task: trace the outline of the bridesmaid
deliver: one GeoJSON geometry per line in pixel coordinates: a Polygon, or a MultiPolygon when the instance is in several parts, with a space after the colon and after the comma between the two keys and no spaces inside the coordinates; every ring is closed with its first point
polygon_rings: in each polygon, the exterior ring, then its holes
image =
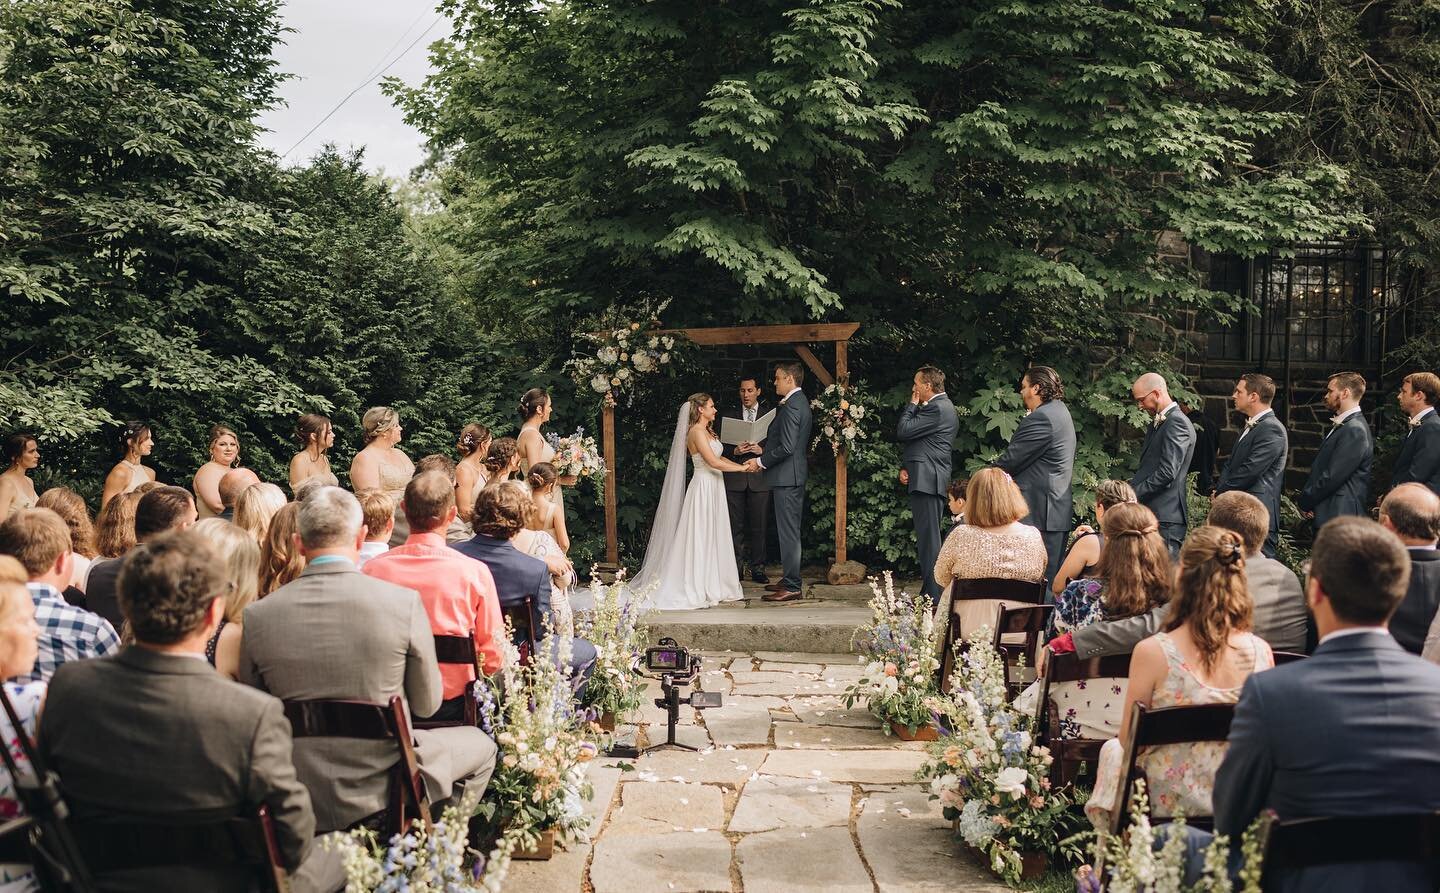
{"type": "MultiPolygon", "coordinates": [[[[546,441],[541,428],[551,420],[553,406],[547,391],[542,388],[532,388],[523,395],[519,405],[519,412],[523,423],[517,438],[517,450],[521,460],[520,471],[525,475],[533,465],[551,462],[557,452],[546,441]]],[[[563,512],[562,485],[574,485],[574,479],[561,478],[550,494],[550,499],[559,511],[563,512]]]]}
{"type": "Polygon", "coordinates": [[[4,440],[3,455],[8,467],[0,476],[0,522],[4,521],[13,511],[36,507],[38,495],[28,473],[39,465],[38,441],[32,435],[20,433],[11,435],[4,440]]]}
{"type": "Polygon", "coordinates": [[[331,469],[328,452],[334,443],[334,432],[330,419],[323,414],[307,413],[298,420],[294,436],[301,450],[292,457],[289,466],[289,481],[292,493],[304,481],[312,477],[322,478],[328,486],[338,486],[338,479],[331,469]]]}
{"type": "Polygon", "coordinates": [[[489,429],[482,425],[473,423],[462,428],[456,447],[462,458],[455,468],[457,512],[462,520],[469,523],[477,495],[487,482],[485,461],[492,439],[489,429]]]}
{"type": "Polygon", "coordinates": [[[209,446],[210,458],[195,474],[192,483],[199,519],[215,517],[223,513],[224,507],[218,488],[221,478],[237,465],[239,454],[238,435],[231,429],[222,425],[214,425],[209,432],[209,446]]]}
{"type": "Polygon", "coordinates": [[[532,530],[544,532],[552,537],[562,552],[568,552],[570,542],[565,524],[564,512],[556,507],[553,501],[552,491],[559,486],[554,468],[549,462],[542,462],[531,466],[526,478],[531,494],[533,509],[527,527],[532,530]]]}
{"type": "Polygon", "coordinates": [[[520,459],[514,438],[504,437],[493,440],[487,452],[484,462],[486,485],[511,479],[519,469],[520,459]]]}
{"type": "Polygon", "coordinates": [[[391,547],[403,544],[408,537],[408,524],[401,508],[406,487],[415,472],[414,464],[405,453],[396,447],[404,435],[398,413],[390,407],[375,407],[366,411],[361,421],[366,445],[354,457],[350,470],[352,489],[357,492],[369,489],[381,489],[394,500],[396,525],[390,540],[391,547]]]}
{"type": "Polygon", "coordinates": [[[104,483],[101,504],[102,510],[115,496],[130,492],[145,483],[155,481],[156,477],[154,470],[143,465],[143,457],[151,455],[155,441],[150,425],[137,421],[128,422],[119,438],[125,455],[109,472],[104,483]]]}

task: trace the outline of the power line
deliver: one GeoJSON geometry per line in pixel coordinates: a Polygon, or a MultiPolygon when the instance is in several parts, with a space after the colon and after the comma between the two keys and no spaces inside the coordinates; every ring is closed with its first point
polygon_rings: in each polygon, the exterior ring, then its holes
{"type": "Polygon", "coordinates": [[[371,69],[364,77],[368,79],[375,75],[376,71],[409,34],[429,10],[422,7],[415,17],[377,61],[371,69]]]}

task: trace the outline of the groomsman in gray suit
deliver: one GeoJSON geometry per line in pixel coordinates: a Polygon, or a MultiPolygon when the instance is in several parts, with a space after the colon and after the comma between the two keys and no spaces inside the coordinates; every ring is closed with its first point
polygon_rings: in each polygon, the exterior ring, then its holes
{"type": "Polygon", "coordinates": [[[1288,449],[1288,433],[1271,408],[1276,390],[1275,383],[1270,376],[1258,373],[1247,373],[1238,380],[1232,395],[1233,406],[1248,418],[1217,483],[1216,495],[1231,491],[1247,492],[1259,499],[1269,511],[1269,531],[1261,553],[1266,557],[1274,558],[1277,550],[1281,492],[1288,449]]]}
{"type": "Polygon", "coordinates": [[[1030,508],[1030,515],[1022,521],[1040,530],[1048,552],[1046,580],[1053,580],[1062,562],[1073,515],[1072,481],[1076,436],[1072,418],[1064,401],[1063,385],[1057,372],[1048,366],[1036,366],[1028,370],[1022,378],[1020,393],[1028,413],[1020,422],[1005,453],[994,463],[1012,476],[1030,508]]]}
{"type": "Polygon", "coordinates": [[[746,463],[760,468],[771,491],[784,574],[782,581],[773,585],[763,600],[780,602],[800,599],[803,595],[801,575],[801,529],[805,486],[808,475],[807,453],[812,430],[812,415],[808,399],[801,388],[805,376],[800,362],[788,361],[777,364],[774,376],[775,390],[780,399],[768,433],[767,444],[761,456],[746,463]]]}
{"type": "Polygon", "coordinates": [[[1311,518],[1317,531],[1333,518],[1346,515],[1365,516],[1367,511],[1373,453],[1373,440],[1370,429],[1359,404],[1366,388],[1364,376],[1353,372],[1343,372],[1330,376],[1324,402],[1332,414],[1331,427],[1327,430],[1298,501],[1299,507],[1311,518]]]}
{"type": "Polygon", "coordinates": [[[923,583],[922,591],[937,603],[942,591],[933,575],[940,548],[940,518],[946,507],[946,490],[951,478],[953,442],[958,429],[958,416],[952,403],[944,391],[946,375],[936,367],[926,365],[915,374],[910,402],[902,412],[897,428],[897,437],[903,445],[903,465],[899,477],[901,483],[907,486],[917,541],[917,551],[923,583]]]}
{"type": "Polygon", "coordinates": [[[1405,376],[1398,397],[1399,406],[1409,417],[1409,427],[1392,475],[1392,487],[1403,483],[1416,482],[1424,484],[1440,495],[1440,417],[1435,408],[1440,399],[1440,377],[1428,372],[1419,372],[1405,376]]]}
{"type": "Polygon", "coordinates": [[[1196,444],[1196,436],[1193,425],[1170,396],[1167,383],[1161,374],[1151,372],[1140,376],[1132,386],[1132,396],[1139,407],[1154,419],[1145,436],[1136,473],[1130,482],[1139,502],[1150,508],[1157,518],[1160,533],[1174,558],[1177,554],[1187,532],[1188,510],[1186,499],[1186,478],[1196,444]]]}

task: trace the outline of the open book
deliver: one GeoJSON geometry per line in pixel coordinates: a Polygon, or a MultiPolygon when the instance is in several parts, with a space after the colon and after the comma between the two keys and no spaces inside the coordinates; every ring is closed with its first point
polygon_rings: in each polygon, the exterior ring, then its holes
{"type": "Polygon", "coordinates": [[[775,416],[775,410],[772,410],[752,422],[748,422],[741,419],[726,417],[721,419],[720,439],[722,443],[730,445],[738,445],[742,443],[758,443],[766,438],[769,427],[775,416]]]}

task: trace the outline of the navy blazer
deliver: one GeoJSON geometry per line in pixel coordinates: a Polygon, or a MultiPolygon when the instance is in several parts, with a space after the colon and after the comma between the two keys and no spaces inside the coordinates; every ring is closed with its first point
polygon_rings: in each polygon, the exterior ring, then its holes
{"type": "Polygon", "coordinates": [[[508,541],[477,533],[473,538],[450,545],[458,552],[483,562],[491,572],[501,606],[510,607],[520,604],[527,595],[533,598],[538,621],[551,617],[549,570],[544,560],[520,552],[508,541]]]}
{"type": "Polygon", "coordinates": [[[1409,482],[1421,482],[1440,495],[1440,410],[1427,412],[1418,427],[1409,429],[1394,467],[1391,486],[1409,482]]]}
{"type": "Polygon", "coordinates": [[[903,445],[902,464],[908,474],[907,491],[942,496],[946,494],[951,475],[953,442],[958,430],[958,415],[948,395],[941,393],[923,405],[909,403],[902,411],[897,427],[897,438],[903,445]]]}
{"type": "Polygon", "coordinates": [[[1340,426],[1333,426],[1327,431],[1298,500],[1299,507],[1314,514],[1314,527],[1317,531],[1333,518],[1348,515],[1367,516],[1373,453],[1373,438],[1363,412],[1353,412],[1340,426]]]}
{"type": "MultiPolygon", "coordinates": [[[[1213,797],[1216,832],[1237,840],[1263,808],[1273,808],[1282,820],[1331,816],[1355,816],[1440,810],[1440,667],[1405,652],[1391,636],[1379,631],[1344,636],[1322,643],[1310,658],[1251,675],[1245,684],[1230,729],[1228,750],[1216,776],[1213,797]]],[[[1280,889],[1314,891],[1413,890],[1413,868],[1395,863],[1375,862],[1322,866],[1284,874],[1280,889]]]]}
{"type": "Polygon", "coordinates": [[[1160,523],[1188,524],[1188,508],[1186,498],[1186,482],[1196,443],[1196,435],[1192,422],[1173,404],[1161,425],[1148,425],[1135,477],[1130,482],[1139,502],[1152,510],[1160,523]]]}
{"type": "Polygon", "coordinates": [[[1421,654],[1431,624],[1440,606],[1440,550],[1428,549],[1408,549],[1411,562],[1411,573],[1406,596],[1390,619],[1389,628],[1396,641],[1408,651],[1414,654],[1421,654]]]}
{"type": "Polygon", "coordinates": [[[1005,452],[995,463],[1012,476],[1030,508],[1030,514],[1024,521],[1044,531],[1070,531],[1072,522],[1073,508],[1073,467],[1076,449],[1076,435],[1071,415],[1063,400],[1051,400],[1040,405],[1021,420],[1005,452]]]}
{"type": "Polygon", "coordinates": [[[807,454],[812,428],[812,415],[808,398],[802,390],[797,389],[779,403],[767,435],[766,447],[760,459],[765,482],[771,487],[804,487],[808,476],[807,454]]]}
{"type": "Polygon", "coordinates": [[[1236,490],[1249,493],[1259,499],[1269,511],[1270,533],[1278,531],[1281,492],[1288,450],[1288,433],[1273,411],[1264,415],[1236,442],[1215,489],[1218,494],[1236,490]]]}

